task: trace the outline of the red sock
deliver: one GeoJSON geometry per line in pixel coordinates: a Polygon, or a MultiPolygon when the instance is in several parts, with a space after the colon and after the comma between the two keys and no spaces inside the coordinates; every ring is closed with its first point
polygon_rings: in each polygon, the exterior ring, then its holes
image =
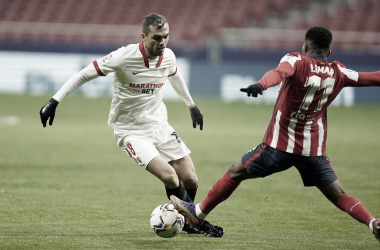
{"type": "Polygon", "coordinates": [[[199,207],[202,212],[202,213],[207,214],[213,210],[217,205],[227,199],[235,190],[240,184],[241,183],[236,182],[230,178],[228,172],[214,184],[209,191],[205,199],[200,203],[199,207]]]}
{"type": "Polygon", "coordinates": [[[370,222],[374,218],[369,212],[366,208],[361,202],[360,200],[347,194],[344,194],[339,198],[337,206],[342,210],[346,212],[352,217],[358,221],[368,226],[370,222]]]}

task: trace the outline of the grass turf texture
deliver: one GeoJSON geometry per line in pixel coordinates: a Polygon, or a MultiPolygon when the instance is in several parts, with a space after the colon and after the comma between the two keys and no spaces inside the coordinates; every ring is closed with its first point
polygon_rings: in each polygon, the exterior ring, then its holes
{"type": "MultiPolygon", "coordinates": [[[[198,235],[189,235],[182,233],[173,239],[164,239],[156,236],[149,226],[149,215],[157,205],[168,202],[161,182],[143,170],[117,147],[114,141],[112,129],[107,125],[110,98],[88,99],[77,97],[66,98],[58,107],[53,127],[42,128],[38,112],[50,97],[0,95],[0,249],[324,249],[378,249],[378,243],[367,228],[336,208],[315,188],[304,188],[298,173],[294,168],[266,178],[245,181],[229,199],[217,207],[208,218],[212,222],[224,227],[226,234],[222,239],[211,239],[198,235]],[[8,121],[10,115],[19,117],[19,123],[11,126],[8,121]]],[[[192,151],[192,156],[199,179],[199,186],[196,203],[204,198],[212,184],[225,173],[229,165],[239,159],[243,153],[260,143],[270,119],[273,106],[259,105],[248,105],[241,103],[226,104],[216,100],[195,99],[204,115],[204,131],[193,130],[188,109],[182,102],[166,102],[170,123],[192,151]]],[[[352,108],[329,108],[329,133],[327,152],[346,192],[360,199],[374,216],[380,217],[379,163],[377,157],[380,151],[379,132],[380,106],[357,106],[352,108]]]]}

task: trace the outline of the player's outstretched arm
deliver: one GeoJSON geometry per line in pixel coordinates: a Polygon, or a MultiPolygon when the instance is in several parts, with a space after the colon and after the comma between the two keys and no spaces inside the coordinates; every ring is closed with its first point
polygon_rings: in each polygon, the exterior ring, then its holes
{"type": "Polygon", "coordinates": [[[259,81],[251,85],[246,88],[241,88],[239,91],[246,92],[248,97],[252,95],[252,97],[256,97],[260,94],[261,96],[263,91],[271,87],[279,84],[284,81],[284,79],[293,75],[295,71],[295,65],[294,61],[298,61],[301,60],[300,56],[296,57],[294,56],[290,56],[286,55],[281,61],[278,67],[267,72],[264,75],[259,81]]]}
{"type": "Polygon", "coordinates": [[[355,83],[352,85],[359,87],[365,87],[376,86],[380,86],[380,71],[375,71],[377,72],[359,72],[358,75],[358,79],[357,83],[355,83]]]}
{"type": "Polygon", "coordinates": [[[240,91],[242,92],[246,92],[248,97],[252,95],[252,97],[257,97],[259,93],[261,96],[263,92],[263,88],[261,84],[256,83],[251,85],[246,88],[241,88],[240,91]]]}
{"type": "Polygon", "coordinates": [[[49,125],[52,126],[54,120],[56,108],[59,103],[55,99],[51,98],[48,102],[48,103],[43,106],[40,110],[40,114],[41,122],[43,125],[43,127],[46,127],[47,120],[49,119],[49,125]]]}
{"type": "Polygon", "coordinates": [[[40,113],[41,122],[43,125],[45,128],[48,118],[50,127],[53,123],[55,115],[55,111],[58,104],[63,99],[71,93],[80,86],[85,83],[89,81],[98,77],[99,75],[96,70],[92,63],[85,68],[71,77],[49,101],[48,103],[41,108],[40,113]]]}
{"type": "Polygon", "coordinates": [[[189,108],[190,110],[191,117],[193,124],[193,128],[196,128],[197,123],[200,127],[200,130],[203,130],[203,115],[197,106],[193,105],[195,106],[189,108]]]}

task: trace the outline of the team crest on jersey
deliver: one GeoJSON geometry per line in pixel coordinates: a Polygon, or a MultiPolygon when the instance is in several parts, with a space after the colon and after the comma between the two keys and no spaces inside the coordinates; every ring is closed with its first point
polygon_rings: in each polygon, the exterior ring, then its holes
{"type": "Polygon", "coordinates": [[[161,71],[161,75],[164,76],[165,74],[165,72],[166,68],[163,68],[159,71],[161,71]]]}
{"type": "Polygon", "coordinates": [[[111,60],[112,58],[112,54],[111,54],[107,55],[107,56],[103,58],[103,63],[107,63],[106,62],[111,60]]]}

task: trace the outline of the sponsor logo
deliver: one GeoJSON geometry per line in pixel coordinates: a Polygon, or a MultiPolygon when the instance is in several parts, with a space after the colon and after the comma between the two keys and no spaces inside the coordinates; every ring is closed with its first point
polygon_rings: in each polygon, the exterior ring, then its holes
{"type": "Polygon", "coordinates": [[[132,90],[132,91],[136,93],[149,94],[154,94],[156,89],[161,89],[164,83],[152,84],[140,84],[130,83],[129,86],[132,90]]]}
{"type": "Polygon", "coordinates": [[[137,72],[133,71],[133,75],[137,75],[138,74],[142,72],[137,72]]]}
{"type": "Polygon", "coordinates": [[[301,120],[305,120],[310,121],[315,119],[315,116],[308,115],[304,114],[299,111],[297,112],[292,112],[290,116],[292,117],[290,118],[293,118],[301,120]]]}
{"type": "Polygon", "coordinates": [[[155,89],[162,88],[162,87],[164,83],[152,84],[139,84],[131,83],[130,82],[129,87],[134,88],[142,89],[143,88],[155,89]]]}

